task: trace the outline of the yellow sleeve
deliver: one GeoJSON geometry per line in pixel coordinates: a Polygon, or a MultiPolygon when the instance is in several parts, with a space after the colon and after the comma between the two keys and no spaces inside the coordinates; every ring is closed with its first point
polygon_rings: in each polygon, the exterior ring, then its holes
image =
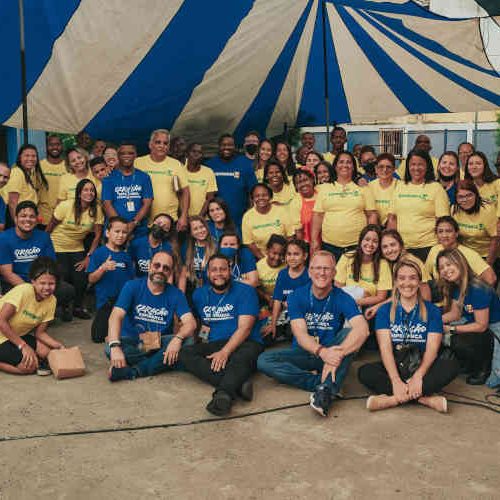
{"type": "Polygon", "coordinates": [[[97,211],[95,223],[97,225],[103,225],[104,223],[104,217],[102,209],[100,205],[97,206],[97,211]]]}
{"type": "Polygon", "coordinates": [[[387,291],[392,289],[392,275],[389,264],[385,260],[381,260],[379,270],[379,279],[377,285],[377,290],[387,291]]]}
{"type": "Polygon", "coordinates": [[[397,169],[397,173],[402,181],[404,182],[405,171],[406,167],[406,159],[402,159],[397,169]]]}
{"type": "Polygon", "coordinates": [[[253,237],[251,227],[251,213],[250,209],[243,215],[242,224],[242,232],[243,244],[247,245],[253,243],[253,237]]]}
{"type": "Polygon", "coordinates": [[[318,194],[317,198],[314,205],[313,212],[322,213],[324,213],[325,212],[323,204],[323,190],[320,190],[318,194]]]}
{"type": "Polygon", "coordinates": [[[348,259],[344,253],[341,257],[336,267],[336,271],[335,280],[340,284],[345,285],[347,281],[348,271],[348,267],[351,263],[351,259],[348,259]]]}
{"type": "Polygon", "coordinates": [[[291,224],[294,230],[294,231],[302,229],[301,218],[301,208],[302,200],[299,194],[292,199],[292,201],[289,206],[289,213],[291,224]]]}
{"type": "Polygon", "coordinates": [[[376,209],[375,199],[373,195],[373,192],[368,186],[361,188],[361,192],[364,199],[365,205],[365,210],[370,211],[375,211],[376,209]]]}
{"type": "Polygon", "coordinates": [[[67,182],[68,176],[67,178],[65,174],[61,177],[58,194],[57,198],[60,200],[66,200],[67,198],[67,182]]]}
{"type": "Polygon", "coordinates": [[[175,170],[177,175],[179,179],[180,187],[184,188],[188,187],[188,179],[187,174],[185,169],[181,167],[177,167],[175,170]]]}
{"type": "Polygon", "coordinates": [[[25,293],[28,287],[33,285],[26,284],[22,284],[16,286],[9,291],[2,299],[3,304],[7,303],[13,305],[16,311],[17,311],[21,308],[24,303],[25,297],[25,293]]]}
{"type": "Polygon", "coordinates": [[[388,214],[396,215],[395,205],[396,195],[400,187],[403,183],[401,182],[402,183],[397,183],[392,193],[388,209],[388,214]]]}
{"type": "Polygon", "coordinates": [[[495,185],[497,196],[497,210],[496,212],[497,218],[500,218],[500,179],[498,179],[495,181],[495,185]]]}
{"type": "Polygon", "coordinates": [[[60,222],[62,222],[68,214],[68,205],[66,202],[62,202],[58,204],[54,210],[53,214],[54,218],[60,222]]]}
{"type": "Polygon", "coordinates": [[[443,187],[439,184],[435,183],[434,187],[435,191],[435,213],[436,217],[442,217],[440,216],[450,215],[450,208],[449,199],[447,194],[443,187]]]}
{"type": "Polygon", "coordinates": [[[7,198],[9,193],[21,193],[22,189],[26,182],[25,178],[23,173],[19,167],[16,167],[11,170],[11,175],[9,180],[4,189],[7,194],[7,198]]]}
{"type": "Polygon", "coordinates": [[[437,247],[432,247],[429,253],[425,263],[425,267],[430,276],[434,276],[433,271],[434,273],[435,264],[437,253],[437,247]]]}
{"type": "Polygon", "coordinates": [[[208,167],[205,168],[209,169],[207,171],[208,183],[207,192],[210,193],[217,192],[218,188],[215,175],[212,169],[208,167]]]}
{"type": "Polygon", "coordinates": [[[468,248],[464,247],[459,249],[463,254],[468,262],[473,272],[479,276],[484,272],[490,267],[486,261],[476,252],[468,248]]]}

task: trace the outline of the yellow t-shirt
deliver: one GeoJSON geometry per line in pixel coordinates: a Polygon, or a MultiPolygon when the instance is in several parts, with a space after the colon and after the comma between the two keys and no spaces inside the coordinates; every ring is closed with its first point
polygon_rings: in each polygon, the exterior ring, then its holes
{"type": "Polygon", "coordinates": [[[497,219],[494,205],[486,205],[480,209],[479,213],[473,214],[469,214],[461,210],[457,211],[453,216],[459,226],[460,231],[459,236],[463,245],[475,251],[484,258],[488,257],[490,243],[492,238],[497,236],[497,219]]]}
{"type": "Polygon", "coordinates": [[[19,197],[18,202],[27,201],[31,201],[37,204],[38,202],[38,195],[36,190],[28,183],[26,181],[24,173],[20,167],[12,166],[10,178],[2,191],[5,203],[8,204],[9,193],[18,193],[19,197]]]}
{"type": "Polygon", "coordinates": [[[276,234],[285,236],[292,236],[294,231],[292,223],[287,212],[286,207],[272,205],[270,211],[266,214],[261,214],[254,208],[249,209],[243,216],[242,225],[242,229],[243,243],[247,245],[254,243],[264,254],[268,240],[272,234],[276,234]]]}
{"type": "Polygon", "coordinates": [[[335,183],[324,184],[318,191],[318,194],[314,208],[314,212],[320,213],[324,213],[322,229],[322,238],[323,242],[340,247],[347,247],[356,244],[361,230],[367,225],[367,221],[365,211],[375,210],[375,204],[370,191],[366,188],[361,187],[352,182],[346,185],[335,182],[335,183]]]}
{"type": "MultiPolygon", "coordinates": [[[[323,154],[323,159],[331,164],[333,164],[334,161],[336,157],[336,155],[329,151],[323,154]]],[[[365,172],[364,168],[360,165],[359,161],[355,156],[356,166],[358,174],[364,175],[366,173],[365,172]]]]}
{"type": "MultiPolygon", "coordinates": [[[[402,181],[404,182],[406,166],[406,159],[402,159],[397,169],[397,173],[402,181]]],[[[438,158],[431,156],[432,163],[434,170],[434,174],[437,180],[438,172],[438,162],[439,162],[438,158]]]]}
{"type": "Polygon", "coordinates": [[[60,222],[54,229],[51,234],[51,238],[55,251],[59,253],[84,251],[84,247],[83,242],[86,236],[94,230],[94,224],[103,224],[103,215],[100,206],[98,206],[95,221],[91,219],[88,209],[81,214],[80,223],[76,225],[74,215],[74,200],[66,200],[59,203],[54,212],[54,217],[60,222]]]}
{"type": "Polygon", "coordinates": [[[200,212],[205,202],[207,193],[215,193],[218,189],[214,172],[211,168],[201,165],[199,172],[191,172],[186,169],[186,172],[190,194],[189,216],[199,215],[200,212]]]}
{"type": "Polygon", "coordinates": [[[393,196],[388,212],[397,216],[397,228],[401,235],[407,248],[423,248],[432,246],[436,244],[435,225],[436,218],[450,214],[449,199],[443,187],[438,182],[425,183],[417,185],[410,183],[399,182],[394,190],[393,196]]]}
{"type": "Polygon", "coordinates": [[[264,174],[264,168],[260,168],[256,170],[254,170],[258,182],[261,183],[263,182],[264,174]]]}
{"type": "Polygon", "coordinates": [[[379,220],[382,225],[386,223],[390,205],[393,196],[394,190],[399,181],[394,178],[389,187],[385,188],[381,187],[379,179],[376,179],[368,184],[367,186],[371,193],[374,200],[376,209],[378,214],[379,220]]]}
{"type": "Polygon", "coordinates": [[[498,200],[500,199],[500,179],[497,179],[492,182],[483,184],[481,187],[478,187],[478,190],[481,197],[483,199],[495,206],[496,210],[496,216],[500,218],[500,204],[498,200]]]}
{"type": "Polygon", "coordinates": [[[284,263],[278,267],[274,268],[268,265],[266,257],[260,259],[256,264],[259,280],[259,285],[264,289],[266,293],[273,294],[279,272],[286,267],[284,263]]]}
{"type": "MultiPolygon", "coordinates": [[[[37,301],[36,298],[33,285],[30,283],[25,283],[16,286],[0,299],[0,311],[4,304],[10,304],[14,306],[16,311],[9,321],[10,326],[18,335],[23,336],[30,332],[41,324],[53,320],[56,306],[56,297],[53,295],[41,301],[37,301]]],[[[8,340],[5,336],[0,333],[0,345],[8,340]]]]}
{"type": "Polygon", "coordinates": [[[149,154],[136,159],[135,166],[150,175],[152,184],[154,197],[149,217],[150,223],[159,213],[168,213],[174,220],[178,219],[179,200],[177,194],[174,189],[174,176],[178,177],[180,189],[186,188],[188,184],[187,170],[178,160],[167,156],[162,162],[154,162],[149,154]]]}
{"type": "Polygon", "coordinates": [[[354,280],[353,267],[354,254],[343,254],[336,267],[336,272],[335,281],[341,283],[345,286],[358,286],[364,289],[370,296],[374,296],[379,291],[387,291],[392,289],[392,280],[391,271],[388,263],[382,258],[380,262],[379,273],[379,278],[377,283],[374,282],[374,271],[372,263],[362,263],[360,273],[359,281],[354,280]]]}
{"type": "Polygon", "coordinates": [[[272,201],[274,204],[278,204],[282,206],[287,206],[290,204],[297,194],[292,184],[290,183],[288,184],[284,183],[281,192],[273,192],[273,196],[272,201]]]}
{"type": "MultiPolygon", "coordinates": [[[[92,174],[89,169],[87,176],[81,179],[77,177],[72,173],[67,173],[61,176],[59,183],[59,191],[57,197],[60,200],[74,200],[77,186],[80,181],[84,179],[88,179],[92,181],[97,188],[99,181],[94,178],[92,174]]],[[[100,198],[99,189],[97,192],[97,196],[99,200],[100,198]]]]}
{"type": "Polygon", "coordinates": [[[40,162],[41,169],[48,183],[48,188],[41,186],[38,194],[39,202],[38,206],[41,219],[43,224],[47,224],[51,221],[52,214],[57,202],[59,189],[60,179],[67,172],[64,160],[57,164],[52,164],[46,158],[40,162]]]}
{"type": "MultiPolygon", "coordinates": [[[[490,267],[477,252],[469,248],[459,244],[457,248],[463,255],[467,261],[473,272],[479,276],[490,267]]],[[[425,265],[428,271],[435,280],[439,279],[439,272],[437,266],[437,255],[444,248],[440,243],[431,248],[426,261],[425,265]]]]}

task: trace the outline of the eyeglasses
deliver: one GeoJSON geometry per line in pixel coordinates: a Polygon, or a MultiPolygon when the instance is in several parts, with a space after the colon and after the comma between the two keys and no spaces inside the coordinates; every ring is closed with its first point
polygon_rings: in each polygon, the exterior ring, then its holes
{"type": "Polygon", "coordinates": [[[311,269],[316,272],[326,272],[324,273],[330,272],[334,270],[334,268],[330,266],[312,266],[311,269]]]}
{"type": "Polygon", "coordinates": [[[166,141],[155,140],[154,143],[154,144],[161,145],[159,144],[163,145],[167,145],[170,143],[166,141]]]}
{"type": "Polygon", "coordinates": [[[463,195],[457,195],[456,198],[458,200],[467,200],[471,199],[475,197],[475,194],[471,192],[468,193],[463,195]]]}
{"type": "Polygon", "coordinates": [[[159,263],[160,262],[156,262],[151,264],[151,267],[156,270],[160,270],[160,269],[165,272],[169,272],[173,269],[168,265],[159,263]]]}

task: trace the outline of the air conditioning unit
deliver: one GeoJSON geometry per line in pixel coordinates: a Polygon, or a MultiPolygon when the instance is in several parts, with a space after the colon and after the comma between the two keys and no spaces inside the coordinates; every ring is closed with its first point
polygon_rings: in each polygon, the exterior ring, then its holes
{"type": "Polygon", "coordinates": [[[393,154],[397,159],[401,159],[403,155],[403,129],[381,129],[379,133],[380,152],[387,152],[393,154]]]}

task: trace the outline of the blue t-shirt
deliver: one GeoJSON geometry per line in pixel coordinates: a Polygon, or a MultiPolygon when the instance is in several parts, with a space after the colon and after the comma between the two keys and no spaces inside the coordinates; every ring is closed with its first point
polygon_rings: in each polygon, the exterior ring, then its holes
{"type": "Polygon", "coordinates": [[[232,268],[232,276],[235,281],[241,281],[243,275],[256,270],[256,261],[254,255],[247,248],[243,247],[238,251],[237,258],[233,263],[232,268]]]}
{"type": "MultiPolygon", "coordinates": [[[[205,254],[205,247],[201,246],[197,246],[195,243],[194,247],[193,258],[193,268],[195,272],[197,279],[206,282],[207,280],[206,269],[203,265],[203,261],[205,254]]],[[[186,259],[187,249],[187,245],[188,244],[184,243],[181,248],[181,256],[185,264],[187,264],[186,259]]]]}
{"type": "MultiPolygon", "coordinates": [[[[225,229],[218,229],[213,221],[209,220],[207,222],[211,236],[215,243],[218,248],[220,241],[220,240],[225,231],[225,229]]],[[[236,228],[233,228],[240,238],[241,240],[241,231],[239,227],[234,227],[236,228]]]]}
{"type": "Polygon", "coordinates": [[[102,307],[109,299],[116,299],[126,282],[134,278],[134,272],[132,260],[129,254],[124,251],[120,251],[116,252],[111,250],[105,246],[101,246],[90,256],[90,260],[87,272],[92,273],[102,264],[107,260],[108,256],[111,256],[112,260],[116,262],[116,270],[105,272],[99,281],[95,284],[96,306],[98,308],[102,307]]]}
{"type": "MultiPolygon", "coordinates": [[[[209,326],[210,330],[209,335],[209,342],[229,339],[238,328],[238,317],[241,315],[251,315],[257,317],[259,310],[258,297],[254,288],[248,285],[236,282],[232,282],[228,291],[224,294],[217,294],[209,284],[195,290],[193,294],[193,302],[196,313],[201,319],[202,324],[209,326]]],[[[259,332],[258,321],[256,321],[249,338],[259,343],[263,342],[259,332]]]]}
{"type": "Polygon", "coordinates": [[[391,303],[387,303],[381,306],[377,312],[375,322],[375,330],[390,330],[391,340],[394,345],[405,343],[416,345],[421,351],[425,351],[428,333],[442,333],[443,329],[442,316],[439,308],[430,302],[424,301],[427,311],[427,321],[424,322],[421,317],[418,303],[413,310],[408,313],[399,305],[396,309],[394,322],[390,322],[390,317],[391,303]]]}
{"type": "Polygon", "coordinates": [[[6,220],[6,205],[3,199],[4,198],[0,196],[0,224],[4,224],[5,226],[6,220]]]}
{"type": "Polygon", "coordinates": [[[158,332],[162,335],[170,334],[174,313],[180,318],[190,311],[186,298],[182,292],[174,286],[167,284],[163,293],[156,295],[152,294],[147,285],[147,278],[141,278],[126,282],[114,306],[127,311],[122,326],[121,336],[126,337],[137,338],[139,334],[148,331],[158,332]]]}
{"type": "MultiPolygon", "coordinates": [[[[474,311],[489,308],[490,313],[489,320],[490,324],[500,322],[500,299],[493,289],[485,284],[473,284],[468,287],[466,295],[465,294],[462,314],[467,323],[472,323],[475,321],[474,316],[474,311]]],[[[458,288],[454,288],[452,295],[453,300],[458,300],[459,294],[458,288]]]]}
{"type": "MultiPolygon", "coordinates": [[[[135,169],[133,174],[129,175],[123,175],[119,170],[115,170],[107,177],[103,178],[102,197],[102,201],[110,201],[118,215],[124,217],[128,222],[132,220],[141,208],[143,199],[153,199],[153,193],[150,175],[138,169],[135,169]]],[[[133,233],[137,236],[147,233],[147,217],[144,217],[133,233]]]]}
{"type": "Polygon", "coordinates": [[[143,277],[147,275],[150,261],[155,254],[160,251],[166,251],[172,255],[172,247],[168,241],[163,242],[155,248],[151,247],[148,236],[143,236],[132,240],[129,246],[128,251],[135,265],[135,269],[137,277],[143,277]]]}
{"type": "MultiPolygon", "coordinates": [[[[320,300],[315,297],[312,291],[312,283],[297,289],[288,296],[288,312],[290,320],[301,319],[305,319],[309,335],[318,338],[320,344],[327,347],[334,345],[338,345],[337,334],[342,328],[346,319],[349,320],[361,314],[359,309],[354,300],[346,293],[337,287],[333,287],[329,295],[324,299],[320,300]]],[[[294,346],[299,346],[294,336],[293,343],[294,346]]]]}
{"type": "Polygon", "coordinates": [[[49,257],[55,260],[56,256],[52,242],[48,233],[35,228],[30,238],[26,239],[20,238],[16,233],[15,228],[11,228],[0,234],[0,265],[8,264],[12,264],[12,271],[19,276],[25,281],[29,281],[29,270],[33,261],[40,256],[49,257]]]}
{"type": "Polygon", "coordinates": [[[452,186],[448,189],[446,191],[447,194],[449,199],[450,205],[455,205],[456,201],[456,194],[457,188],[456,184],[452,184],[452,186]]]}
{"type": "Polygon", "coordinates": [[[286,301],[288,297],[293,291],[310,283],[310,278],[307,270],[305,267],[301,275],[296,278],[291,278],[288,271],[289,271],[288,267],[281,270],[278,275],[273,295],[273,299],[282,302],[286,301]]]}
{"type": "Polygon", "coordinates": [[[237,227],[241,226],[242,217],[248,206],[248,199],[250,191],[257,182],[253,167],[252,162],[244,156],[239,155],[234,157],[228,162],[224,161],[218,156],[212,158],[205,163],[212,169],[216,177],[219,196],[223,198],[228,205],[231,216],[237,227]]]}

